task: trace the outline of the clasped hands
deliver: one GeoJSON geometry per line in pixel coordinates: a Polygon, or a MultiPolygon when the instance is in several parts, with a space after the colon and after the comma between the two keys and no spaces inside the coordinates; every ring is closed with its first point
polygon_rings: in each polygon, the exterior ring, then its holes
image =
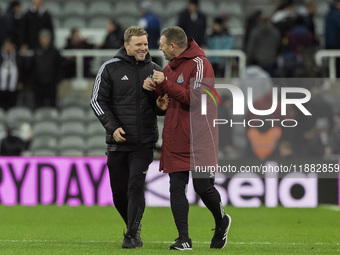
{"type": "Polygon", "coordinates": [[[164,73],[159,71],[153,70],[153,74],[152,78],[150,77],[144,80],[143,87],[146,90],[150,91],[154,91],[156,89],[156,85],[161,83],[163,82],[165,78],[164,73]]]}

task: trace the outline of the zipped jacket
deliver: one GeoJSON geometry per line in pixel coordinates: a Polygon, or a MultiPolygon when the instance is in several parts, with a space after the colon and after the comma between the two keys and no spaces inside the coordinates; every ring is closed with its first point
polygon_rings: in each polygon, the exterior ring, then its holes
{"type": "Polygon", "coordinates": [[[94,112],[106,130],[106,142],[110,151],[128,151],[154,147],[158,139],[157,117],[156,114],[161,115],[166,113],[157,107],[155,98],[152,98],[147,91],[142,88],[144,80],[149,76],[153,74],[153,70],[162,70],[159,66],[152,61],[149,52],[144,61],[136,61],[133,56],[128,56],[124,48],[121,48],[115,56],[115,57],[109,60],[102,65],[96,77],[92,93],[91,102],[91,106],[94,112]],[[113,137],[114,131],[121,126],[126,134],[122,136],[127,140],[122,143],[116,143],[113,137]]]}

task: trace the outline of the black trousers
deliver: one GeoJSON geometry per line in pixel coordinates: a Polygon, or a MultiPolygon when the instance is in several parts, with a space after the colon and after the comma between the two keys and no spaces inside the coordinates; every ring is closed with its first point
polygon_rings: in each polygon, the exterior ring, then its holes
{"type": "Polygon", "coordinates": [[[114,204],[127,226],[127,235],[135,236],[144,212],[145,206],[144,188],[146,173],[150,164],[153,160],[153,148],[135,151],[120,151],[108,152],[107,165],[109,169],[110,181],[114,204]]]}
{"type": "MultiPolygon", "coordinates": [[[[188,236],[188,220],[189,204],[186,195],[186,189],[189,179],[189,171],[185,171],[181,172],[175,172],[169,174],[170,180],[170,199],[171,207],[176,226],[179,234],[179,236],[188,236]]],[[[201,198],[203,202],[213,215],[215,220],[216,225],[220,224],[225,214],[223,208],[220,195],[214,186],[214,176],[210,177],[210,173],[205,173],[206,175],[202,177],[202,173],[195,173],[193,170],[192,174],[193,180],[193,184],[195,191],[201,198]]]]}

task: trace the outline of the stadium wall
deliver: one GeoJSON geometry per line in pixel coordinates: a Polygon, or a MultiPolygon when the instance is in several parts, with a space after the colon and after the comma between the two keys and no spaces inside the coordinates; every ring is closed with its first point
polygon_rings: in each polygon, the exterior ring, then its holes
{"type": "MultiPolygon", "coordinates": [[[[97,205],[103,206],[112,205],[112,199],[105,157],[73,157],[0,157],[0,204],[9,206],[18,205],[32,206],[40,204],[47,205],[51,204],[75,206],[82,205],[88,206],[97,205]]],[[[281,205],[285,207],[315,207],[319,204],[327,203],[340,204],[340,177],[330,179],[318,178],[316,173],[292,173],[282,176],[272,174],[261,177],[253,173],[239,173],[228,178],[227,174],[219,173],[216,176],[216,187],[219,191],[224,205],[228,204],[238,207],[257,207],[261,206],[274,207],[281,205]]],[[[159,173],[158,168],[159,161],[154,161],[150,166],[147,176],[145,196],[147,206],[170,206],[169,197],[169,184],[168,175],[159,173]]],[[[204,206],[202,202],[195,193],[190,180],[187,194],[189,203],[204,206]]]]}

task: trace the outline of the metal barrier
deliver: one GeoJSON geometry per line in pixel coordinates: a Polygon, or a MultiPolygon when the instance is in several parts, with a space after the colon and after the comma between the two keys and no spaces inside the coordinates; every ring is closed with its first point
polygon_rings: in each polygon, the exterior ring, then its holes
{"type": "MultiPolygon", "coordinates": [[[[93,49],[95,50],[61,50],[60,52],[62,56],[66,57],[66,56],[70,57],[75,56],[76,58],[76,78],[80,80],[84,79],[84,74],[83,70],[84,64],[84,57],[105,57],[114,56],[118,50],[99,50],[93,49]]],[[[240,50],[205,50],[206,56],[209,57],[235,58],[239,59],[238,64],[238,71],[239,75],[245,71],[246,65],[246,56],[244,52],[240,50]]],[[[164,57],[163,52],[159,50],[149,50],[152,57],[159,57],[162,61],[162,67],[166,66],[167,62],[164,57]]]]}
{"type": "Polygon", "coordinates": [[[335,81],[336,79],[336,58],[340,58],[340,50],[319,50],[315,55],[315,60],[318,66],[322,67],[322,61],[324,58],[328,58],[329,64],[329,77],[331,81],[335,81]]]}

